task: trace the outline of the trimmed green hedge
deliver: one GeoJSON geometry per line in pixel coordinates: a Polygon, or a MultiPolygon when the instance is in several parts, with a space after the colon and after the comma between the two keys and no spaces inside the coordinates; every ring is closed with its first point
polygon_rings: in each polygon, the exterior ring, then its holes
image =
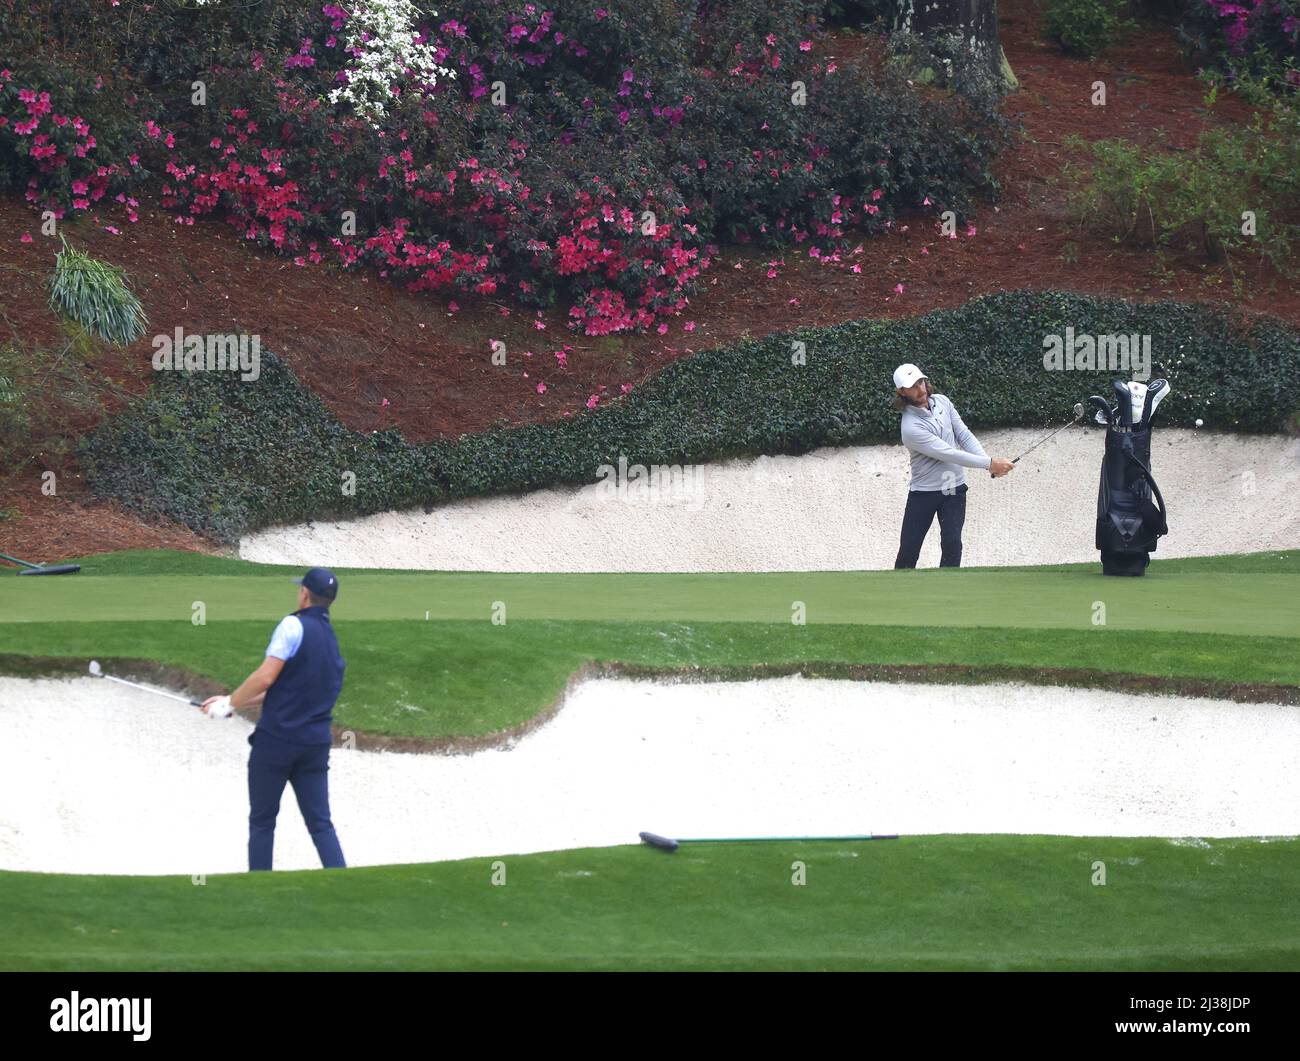
{"type": "Polygon", "coordinates": [[[1107,390],[1114,372],[1054,372],[1043,369],[1043,338],[1050,334],[1150,334],[1154,376],[1169,377],[1173,392],[1160,411],[1163,424],[1189,426],[1200,416],[1209,428],[1250,432],[1295,431],[1300,391],[1300,333],[1276,321],[1245,318],[1207,305],[1166,302],[1145,304],[1055,292],[1011,292],[977,299],[961,307],[901,321],[860,321],[749,340],[674,363],[629,395],[574,419],[411,446],[395,430],[366,435],[343,427],[276,356],[264,352],[260,380],[242,384],[233,374],[163,373],[144,398],[82,440],[82,463],[93,490],[139,511],[167,516],[223,541],[269,524],[358,515],[469,496],[595,481],[600,464],[697,462],[745,455],[805,452],[819,446],[897,441],[899,417],[892,407],[892,369],[903,360],[919,363],[941,391],[954,394],[966,421],[974,427],[1037,426],[1065,421],[1074,402],[1107,390]],[[345,471],[356,473],[356,494],[345,497],[341,485],[345,471]],[[792,364],[793,342],[806,343],[806,365],[792,364]]]}

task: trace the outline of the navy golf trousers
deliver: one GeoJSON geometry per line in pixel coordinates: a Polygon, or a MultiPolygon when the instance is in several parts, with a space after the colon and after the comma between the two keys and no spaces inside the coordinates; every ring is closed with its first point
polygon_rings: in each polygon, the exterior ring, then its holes
{"type": "Polygon", "coordinates": [[[271,870],[276,820],[285,783],[292,785],[305,823],[325,868],[343,868],[346,864],[330,817],[327,779],[330,745],[300,745],[285,741],[256,729],[247,739],[252,747],[248,765],[248,779],[250,804],[248,853],[250,870],[271,870]]]}
{"type": "Polygon", "coordinates": [[[923,542],[937,513],[940,527],[941,567],[960,567],[962,552],[961,536],[965,518],[967,485],[963,484],[950,494],[940,491],[909,491],[900,538],[900,546],[894,569],[916,568],[923,542]]]}

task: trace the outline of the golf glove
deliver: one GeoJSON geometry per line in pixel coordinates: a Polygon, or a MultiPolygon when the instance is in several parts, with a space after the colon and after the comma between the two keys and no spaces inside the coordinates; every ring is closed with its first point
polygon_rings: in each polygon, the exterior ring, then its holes
{"type": "Polygon", "coordinates": [[[210,717],[219,718],[229,717],[233,711],[229,695],[224,695],[219,697],[210,704],[207,711],[210,717]]]}

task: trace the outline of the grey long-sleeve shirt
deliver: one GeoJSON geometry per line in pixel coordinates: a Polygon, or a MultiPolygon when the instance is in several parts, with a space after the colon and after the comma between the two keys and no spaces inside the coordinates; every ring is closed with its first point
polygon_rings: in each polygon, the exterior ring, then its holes
{"type": "Polygon", "coordinates": [[[911,456],[911,481],[909,489],[930,491],[956,488],[966,483],[964,467],[989,469],[991,460],[973,434],[961,419],[952,402],[945,395],[933,394],[927,409],[909,405],[902,411],[901,438],[911,456]]]}

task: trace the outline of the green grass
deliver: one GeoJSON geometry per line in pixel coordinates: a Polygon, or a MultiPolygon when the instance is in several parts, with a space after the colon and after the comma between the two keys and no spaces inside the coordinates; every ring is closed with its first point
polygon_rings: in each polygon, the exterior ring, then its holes
{"type": "Polygon", "coordinates": [[[1299,841],[1218,840],[1191,844],[1145,839],[996,836],[936,836],[864,843],[699,845],[670,856],[639,846],[504,857],[506,884],[494,886],[491,858],[422,865],[210,877],[199,887],[187,877],[132,878],[0,873],[0,914],[8,927],[0,942],[0,968],[25,970],[664,969],[992,969],[1224,970],[1300,968],[1300,928],[1291,913],[1299,841]],[[795,859],[806,865],[806,885],[791,884],[795,859]],[[1105,862],[1106,885],[1092,884],[1096,861],[1105,862]]]}
{"type": "MultiPolygon", "coordinates": [[[[763,666],[830,674],[854,664],[953,664],[971,668],[1057,668],[1227,682],[1300,685],[1300,552],[1162,562],[1146,579],[1105,579],[1090,564],[1038,569],[732,575],[541,575],[340,571],[342,593],[333,615],[349,670],[335,720],[357,730],[417,737],[481,736],[519,725],[554,703],[572,674],[587,663],[618,663],[657,670],[737,671],[763,666]],[[807,625],[789,622],[794,601],[804,602],[807,625]],[[494,601],[505,604],[505,625],[491,622],[494,601]],[[1092,623],[1097,601],[1106,605],[1106,625],[1092,623]]],[[[274,622],[294,606],[293,568],[273,568],[194,554],[155,552],[87,558],[82,574],[52,578],[0,577],[0,671],[29,673],[22,656],[115,659],[144,658],[182,667],[233,687],[259,662],[274,622]],[[207,610],[202,626],[189,621],[196,601],[207,610]]]]}
{"type": "MultiPolygon", "coordinates": [[[[1290,910],[1299,840],[1216,840],[1183,845],[1165,840],[1002,836],[936,836],[867,843],[690,846],[672,857],[638,846],[505,857],[507,885],[491,885],[492,859],[321,872],[213,876],[206,880],[0,873],[0,969],[1292,969],[1300,967],[1300,934],[1290,910]],[[790,884],[795,859],[807,863],[807,885],[790,884]],[[1097,860],[1106,862],[1107,885],[1090,883],[1097,860]]],[[[840,676],[855,664],[950,664],[965,668],[956,680],[994,680],[1000,668],[1026,668],[1029,680],[1104,682],[1119,674],[1300,686],[1300,551],[1232,557],[1160,561],[1145,580],[1104,579],[1092,564],[1032,569],[746,575],[521,575],[343,571],[335,620],[349,668],[335,720],[358,730],[421,737],[479,736],[518,725],[553,703],[575,671],[590,662],[737,676],[761,667],[840,676]],[[793,601],[805,603],[808,625],[790,624],[793,601]],[[490,621],[494,600],[506,604],[505,626],[490,621]],[[1092,623],[1097,601],[1105,604],[1106,624],[1092,623]]],[[[83,574],[59,578],[0,577],[0,673],[44,674],[53,656],[78,669],[86,659],[151,659],[234,685],[259,661],[274,621],[293,607],[292,569],[182,553],[146,552],[85,558],[83,574]],[[196,600],[206,607],[205,625],[189,621],[196,600]]]]}

